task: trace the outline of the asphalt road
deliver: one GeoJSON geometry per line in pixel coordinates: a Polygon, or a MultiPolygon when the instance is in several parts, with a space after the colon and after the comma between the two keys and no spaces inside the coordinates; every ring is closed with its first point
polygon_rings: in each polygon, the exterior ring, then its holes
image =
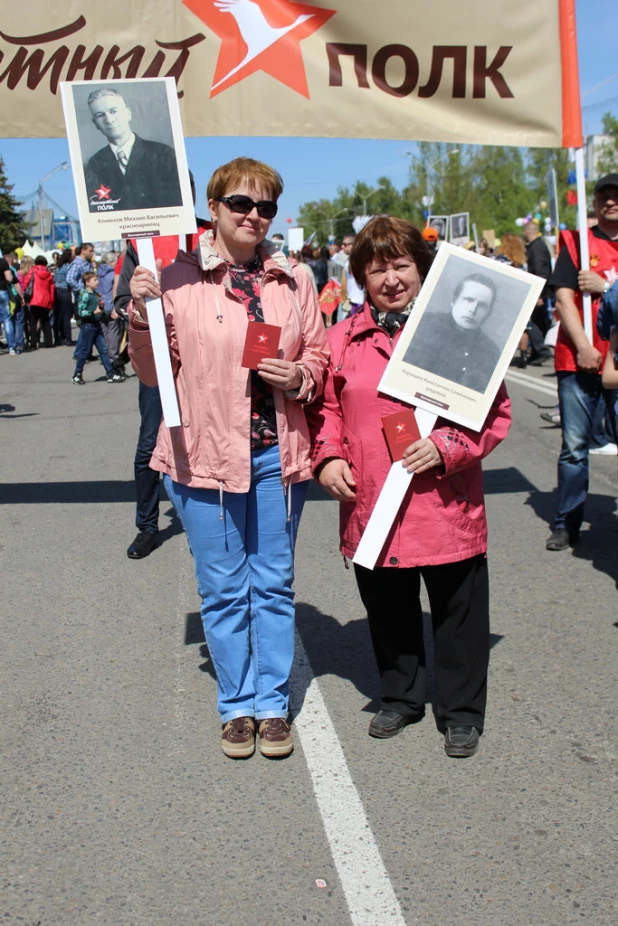
{"type": "Polygon", "coordinates": [[[0,574],[2,718],[2,923],[30,926],[292,926],[565,926],[618,924],[616,796],[617,742],[616,708],[618,537],[615,458],[592,457],[590,523],[574,552],[547,554],[544,547],[553,510],[559,430],[540,421],[539,412],[553,405],[554,380],[549,369],[514,372],[508,383],[516,416],[510,437],[486,462],[492,592],[492,654],[488,721],[478,756],[461,762],[446,758],[432,715],[391,741],[370,740],[366,728],[376,704],[377,682],[363,611],[352,578],[337,550],[337,507],[314,490],[305,510],[297,556],[298,646],[294,682],[297,748],[289,760],[232,762],[220,752],[213,674],[201,631],[191,558],[168,502],[162,501],[162,546],[145,561],[129,562],[124,551],[134,535],[132,461],[138,424],[136,379],[119,386],[93,381],[103,373],[98,363],[85,367],[86,387],[72,386],[69,348],[0,359],[0,574]]]}

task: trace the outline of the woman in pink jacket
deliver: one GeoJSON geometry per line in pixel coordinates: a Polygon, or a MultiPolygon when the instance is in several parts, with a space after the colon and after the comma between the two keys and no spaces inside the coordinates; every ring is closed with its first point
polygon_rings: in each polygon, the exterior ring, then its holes
{"type": "Polygon", "coordinates": [[[184,526],[195,562],[203,625],[218,684],[218,706],[223,726],[221,747],[230,758],[246,758],[255,752],[256,724],[261,753],[269,757],[289,756],[294,746],[289,724],[289,681],[294,649],[293,552],[298,524],[311,475],[309,434],[304,409],[320,392],[329,352],[316,296],[307,277],[295,274],[280,250],[266,238],[282,189],[282,179],[272,167],[241,157],[215,170],[208,186],[208,203],[215,231],[203,234],[194,253],[183,255],[163,271],[161,289],[150,272],[138,266],[132,279],[129,334],[131,361],[145,385],[157,385],[144,298],[162,293],[182,426],[169,430],[162,423],[150,467],[163,473],[166,490],[184,526]],[[253,370],[241,366],[245,341],[263,322],[280,327],[279,350],[253,370]]]}
{"type": "MultiPolygon", "coordinates": [[[[407,447],[402,464],[416,476],[374,570],[355,566],[358,588],[366,610],[382,687],[381,708],[369,726],[370,735],[382,738],[393,736],[425,714],[425,661],[420,583],[422,577],[428,594],[433,622],[437,717],[448,755],[462,757],[475,753],[484,724],[489,648],[487,532],[480,461],[506,436],[510,423],[510,401],[502,385],[480,434],[439,421],[430,436],[407,447]]],[[[399,410],[404,404],[376,390],[431,263],[431,257],[418,229],[403,219],[379,217],[370,221],[356,238],[350,261],[351,272],[368,293],[363,311],[329,329],[331,356],[323,396],[310,410],[314,473],[321,484],[340,504],[341,550],[352,559],[392,463],[380,419],[399,410]]]]}

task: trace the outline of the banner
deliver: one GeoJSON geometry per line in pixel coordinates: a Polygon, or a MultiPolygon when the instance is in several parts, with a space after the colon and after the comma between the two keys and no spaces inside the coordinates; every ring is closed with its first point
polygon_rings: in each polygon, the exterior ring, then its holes
{"type": "Polygon", "coordinates": [[[515,15],[511,1],[395,0],[378,5],[372,0],[317,0],[307,4],[288,0],[109,0],[84,6],[79,0],[49,0],[43,17],[29,18],[18,4],[7,4],[0,21],[0,107],[4,135],[14,137],[52,137],[65,135],[58,83],[77,80],[105,81],[136,77],[175,77],[187,136],[241,135],[357,137],[525,146],[581,146],[581,130],[574,0],[520,0],[515,15]]]}

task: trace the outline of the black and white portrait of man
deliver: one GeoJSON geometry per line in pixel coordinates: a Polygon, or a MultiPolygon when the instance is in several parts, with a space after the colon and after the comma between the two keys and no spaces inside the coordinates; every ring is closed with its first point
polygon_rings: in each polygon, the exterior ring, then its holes
{"type": "Polygon", "coordinates": [[[439,216],[429,216],[427,223],[429,227],[434,228],[438,234],[439,241],[446,241],[448,232],[448,216],[439,216]]]}
{"type": "Polygon", "coordinates": [[[458,243],[463,243],[469,240],[470,235],[469,226],[469,213],[462,213],[458,214],[454,214],[450,216],[450,241],[458,243]]]}
{"type": "Polygon", "coordinates": [[[127,90],[121,92],[112,85],[105,85],[95,88],[74,87],[77,117],[90,212],[125,211],[181,206],[182,202],[176,155],[173,146],[151,137],[164,137],[173,143],[164,87],[148,86],[146,82],[131,92],[136,97],[134,106],[127,97],[127,90]],[[106,143],[97,150],[91,150],[101,143],[101,134],[106,143]],[[76,98],[79,90],[82,99],[76,98]],[[137,119],[133,110],[139,111],[137,119]],[[92,127],[97,131],[94,138],[92,127]]]}

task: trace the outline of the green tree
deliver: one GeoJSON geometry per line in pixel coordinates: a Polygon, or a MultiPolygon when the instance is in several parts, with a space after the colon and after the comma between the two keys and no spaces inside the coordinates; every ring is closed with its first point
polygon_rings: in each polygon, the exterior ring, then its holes
{"type": "Polygon", "coordinates": [[[603,118],[603,133],[609,137],[609,142],[604,145],[599,158],[598,167],[598,171],[600,176],[604,174],[618,170],[618,119],[610,113],[606,113],[603,118]]]}
{"type": "Polygon", "coordinates": [[[23,220],[23,213],[19,208],[22,204],[12,195],[13,185],[9,183],[5,171],[4,160],[0,156],[0,249],[6,253],[21,245],[26,237],[28,229],[23,220]]]}
{"type": "MultiPolygon", "coordinates": [[[[569,162],[567,149],[530,148],[528,152],[527,175],[532,195],[532,199],[527,212],[536,212],[541,203],[548,200],[547,174],[553,168],[556,172],[557,192],[560,223],[564,223],[569,227],[576,227],[577,207],[567,205],[567,192],[569,188],[568,177],[570,171],[574,170],[574,165],[569,162]]],[[[546,210],[540,209],[545,214],[546,210]]]]}

